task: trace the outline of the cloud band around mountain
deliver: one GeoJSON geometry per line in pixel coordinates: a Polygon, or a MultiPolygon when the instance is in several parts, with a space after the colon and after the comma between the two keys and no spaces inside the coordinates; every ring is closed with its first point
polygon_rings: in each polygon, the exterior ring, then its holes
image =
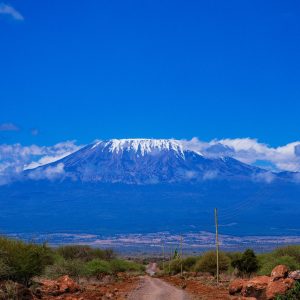
{"type": "Polygon", "coordinates": [[[295,142],[282,146],[276,148],[268,146],[267,144],[261,143],[256,139],[246,138],[229,139],[213,140],[209,142],[204,142],[196,138],[191,139],[183,142],[186,148],[199,152],[205,156],[218,157],[231,157],[248,164],[254,165],[274,171],[283,171],[300,172],[300,141],[295,142]]]}
{"type": "MultiPolygon", "coordinates": [[[[196,137],[190,140],[181,140],[184,149],[196,151],[207,157],[231,157],[248,164],[258,166],[270,170],[267,181],[272,181],[272,172],[285,171],[300,172],[300,143],[299,141],[275,148],[259,142],[255,139],[247,138],[229,139],[213,140],[209,142],[202,141],[196,137]]],[[[27,146],[23,146],[20,144],[11,144],[13,145],[4,144],[0,145],[0,185],[9,183],[25,169],[32,169],[42,165],[45,165],[58,160],[80,149],[84,145],[76,145],[75,141],[67,141],[50,146],[39,146],[35,145],[27,146]]],[[[58,169],[47,169],[47,174],[34,173],[37,178],[51,179],[63,174],[63,165],[58,169]]],[[[215,174],[207,174],[207,178],[218,176],[215,174]]]]}

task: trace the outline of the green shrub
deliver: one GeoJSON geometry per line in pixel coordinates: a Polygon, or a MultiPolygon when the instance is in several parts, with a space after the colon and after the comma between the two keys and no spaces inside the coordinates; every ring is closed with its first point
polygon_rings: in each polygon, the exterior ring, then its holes
{"type": "Polygon", "coordinates": [[[197,262],[200,258],[201,257],[192,256],[190,257],[184,258],[182,264],[183,262],[183,270],[188,272],[189,271],[193,271],[197,262]]]}
{"type": "Polygon", "coordinates": [[[88,246],[82,245],[69,245],[65,246],[61,246],[55,251],[65,259],[67,260],[71,260],[78,259],[88,261],[86,260],[91,260],[92,258],[91,252],[92,248],[88,246]]]}
{"type": "Polygon", "coordinates": [[[121,259],[115,259],[108,261],[97,259],[95,259],[91,261],[86,263],[85,268],[85,274],[88,276],[96,276],[98,277],[104,274],[115,274],[119,272],[129,272],[131,271],[140,272],[144,271],[144,266],[140,264],[134,262],[121,259]]]}
{"type": "Polygon", "coordinates": [[[7,279],[11,277],[13,273],[11,272],[13,272],[10,266],[2,259],[0,259],[0,280],[5,279],[7,279]]]}
{"type": "Polygon", "coordinates": [[[119,259],[114,259],[110,261],[111,272],[115,274],[119,272],[134,271],[139,272],[144,271],[144,266],[140,264],[130,261],[119,259]]]}
{"type": "Polygon", "coordinates": [[[98,259],[109,260],[115,258],[115,254],[113,250],[111,249],[104,249],[106,250],[99,249],[95,249],[89,246],[85,245],[69,245],[65,246],[62,246],[58,248],[57,248],[56,252],[60,255],[65,259],[68,260],[79,259],[85,261],[90,261],[94,259],[98,259]]]}
{"type": "Polygon", "coordinates": [[[276,257],[288,256],[293,257],[296,261],[296,262],[300,264],[300,246],[298,245],[293,245],[289,246],[283,247],[278,248],[273,252],[276,257]]]}
{"type": "Polygon", "coordinates": [[[68,275],[73,278],[77,279],[81,276],[85,276],[85,264],[81,259],[66,260],[62,258],[63,259],[59,259],[52,265],[47,266],[44,273],[44,276],[55,279],[56,278],[64,275],[68,275]]]}
{"type": "Polygon", "coordinates": [[[164,272],[168,274],[175,275],[180,273],[181,271],[181,264],[182,266],[182,270],[185,271],[193,271],[197,262],[199,259],[199,257],[188,257],[181,260],[178,256],[178,258],[172,260],[168,262],[165,262],[164,267],[164,272]]]}
{"type": "Polygon", "coordinates": [[[165,267],[164,272],[171,275],[175,275],[181,272],[181,261],[178,257],[177,259],[174,259],[166,263],[165,262],[165,267]]]}
{"type": "Polygon", "coordinates": [[[20,298],[18,295],[18,290],[17,283],[16,283],[12,281],[7,281],[1,286],[0,291],[0,300],[19,300],[20,298]]]}
{"type": "Polygon", "coordinates": [[[111,249],[100,249],[96,248],[98,249],[93,249],[92,252],[93,259],[110,260],[116,258],[116,253],[111,249]]]}
{"type": "Polygon", "coordinates": [[[260,275],[270,275],[274,267],[281,264],[285,265],[291,270],[295,270],[299,268],[300,267],[294,257],[290,256],[285,256],[277,257],[273,255],[275,254],[263,254],[258,256],[259,262],[260,267],[259,272],[260,275]]]}
{"type": "Polygon", "coordinates": [[[98,259],[94,259],[94,260],[87,262],[85,266],[85,274],[88,276],[94,276],[99,277],[99,276],[112,273],[112,270],[109,262],[107,261],[102,260],[98,259]]]}
{"type": "MultiPolygon", "coordinates": [[[[198,261],[195,266],[195,271],[198,272],[207,272],[213,275],[217,274],[216,273],[217,265],[217,258],[216,253],[213,251],[209,251],[211,252],[206,252],[198,261]]],[[[219,252],[219,270],[220,272],[229,270],[228,269],[230,264],[230,259],[223,252],[219,252]]]]}
{"type": "Polygon", "coordinates": [[[242,255],[238,255],[234,258],[232,260],[231,265],[238,270],[240,274],[245,274],[250,275],[253,273],[257,272],[258,268],[259,268],[258,261],[258,260],[253,250],[249,249],[247,249],[242,255]]]}
{"type": "Polygon", "coordinates": [[[50,248],[45,245],[39,245],[32,243],[25,243],[21,241],[17,240],[8,239],[0,236],[0,257],[2,258],[1,263],[4,268],[1,273],[2,279],[9,279],[28,285],[30,280],[34,276],[41,275],[47,265],[51,264],[53,261],[53,254],[50,248]],[[5,268],[8,271],[5,274],[5,268]]]}

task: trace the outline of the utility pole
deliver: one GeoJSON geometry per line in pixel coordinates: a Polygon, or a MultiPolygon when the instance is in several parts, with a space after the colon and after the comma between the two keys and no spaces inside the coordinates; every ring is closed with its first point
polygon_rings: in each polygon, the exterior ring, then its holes
{"type": "Polygon", "coordinates": [[[163,264],[162,262],[163,266],[163,272],[165,268],[165,245],[163,240],[162,250],[163,254],[163,264]]]}
{"type": "Polygon", "coordinates": [[[172,252],[172,245],[170,249],[170,253],[169,266],[169,275],[171,272],[171,266],[172,252]]]}
{"type": "Polygon", "coordinates": [[[183,242],[183,238],[181,234],[180,245],[180,254],[181,268],[181,278],[183,275],[183,248],[182,250],[183,244],[182,246],[183,242]]]}
{"type": "Polygon", "coordinates": [[[214,211],[215,216],[215,220],[216,234],[216,256],[217,268],[216,272],[217,284],[219,284],[219,246],[218,229],[218,211],[216,207],[214,211]]]}

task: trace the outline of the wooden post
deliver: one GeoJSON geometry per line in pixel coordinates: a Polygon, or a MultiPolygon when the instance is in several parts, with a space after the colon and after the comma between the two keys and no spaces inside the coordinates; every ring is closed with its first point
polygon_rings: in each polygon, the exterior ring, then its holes
{"type": "Polygon", "coordinates": [[[215,213],[215,219],[216,235],[216,261],[217,265],[216,274],[217,284],[219,284],[219,247],[218,230],[218,211],[216,207],[214,211],[215,213]]]}
{"type": "Polygon", "coordinates": [[[183,248],[182,250],[183,244],[182,246],[183,242],[183,238],[181,235],[180,244],[180,254],[181,268],[181,276],[183,276],[183,248]]]}
{"type": "Polygon", "coordinates": [[[171,272],[171,267],[172,253],[172,245],[170,249],[170,253],[169,266],[169,275],[171,272]]]}
{"type": "Polygon", "coordinates": [[[164,250],[165,245],[164,244],[164,240],[163,243],[162,247],[163,257],[163,272],[165,268],[165,248],[164,250]]]}

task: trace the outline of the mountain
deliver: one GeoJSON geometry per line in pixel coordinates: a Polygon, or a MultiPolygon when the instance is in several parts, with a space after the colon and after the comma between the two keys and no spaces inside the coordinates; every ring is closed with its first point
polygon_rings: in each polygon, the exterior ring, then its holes
{"type": "Polygon", "coordinates": [[[259,168],[248,165],[229,157],[217,158],[204,157],[202,154],[185,148],[180,141],[168,139],[112,139],[114,140],[100,141],[89,145],[70,155],[53,163],[39,167],[35,169],[26,171],[26,176],[31,179],[42,178],[44,174],[56,174],[59,179],[65,179],[78,180],[85,182],[117,183],[134,184],[155,184],[162,183],[197,182],[215,179],[245,179],[256,180],[263,179],[265,175],[270,177],[270,172],[259,168]]]}
{"type": "Polygon", "coordinates": [[[176,233],[214,230],[213,212],[215,207],[219,208],[220,229],[222,233],[238,235],[288,235],[300,233],[299,203],[300,185],[295,179],[295,174],[288,172],[279,174],[248,165],[229,157],[215,158],[206,156],[185,147],[184,143],[174,140],[134,139],[100,141],[87,146],[55,162],[32,169],[24,171],[23,180],[18,180],[8,185],[0,186],[0,229],[4,232],[88,233],[107,234],[155,232],[168,231],[176,233]]]}

